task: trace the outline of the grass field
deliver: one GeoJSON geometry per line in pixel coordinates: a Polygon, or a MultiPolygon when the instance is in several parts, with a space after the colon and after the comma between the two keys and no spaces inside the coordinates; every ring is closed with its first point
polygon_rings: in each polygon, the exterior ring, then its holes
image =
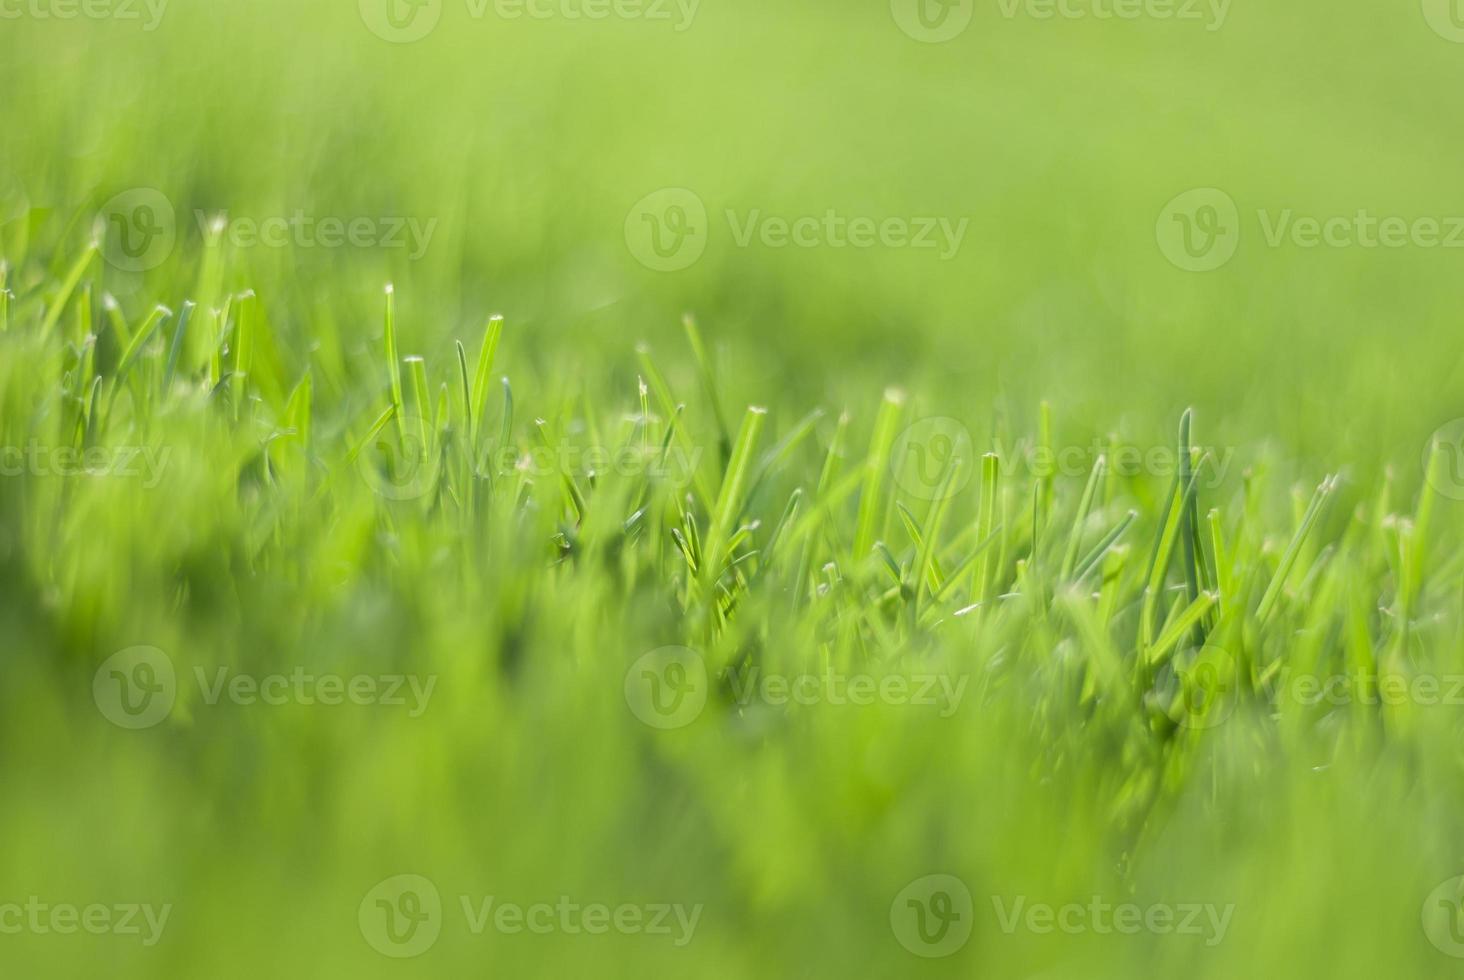
{"type": "Polygon", "coordinates": [[[1464,368],[1459,336],[1464,248],[1464,11],[1457,0],[1268,4],[1179,0],[877,0],[359,0],[0,0],[0,663],[0,973],[7,977],[1137,977],[1454,977],[1464,973],[1464,368]]]}

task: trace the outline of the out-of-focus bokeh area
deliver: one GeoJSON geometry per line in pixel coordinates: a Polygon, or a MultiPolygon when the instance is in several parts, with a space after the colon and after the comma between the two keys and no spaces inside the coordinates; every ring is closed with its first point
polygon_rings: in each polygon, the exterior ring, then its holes
{"type": "MultiPolygon", "coordinates": [[[[1042,400],[1066,444],[1106,434],[1168,446],[1181,410],[1194,405],[1202,443],[1234,450],[1227,488],[1263,453],[1286,482],[1341,469],[1348,481],[1333,529],[1389,467],[1410,500],[1430,433],[1464,413],[1460,326],[1464,295],[1464,11],[1446,2],[1019,0],[778,0],[427,0],[0,0],[0,237],[15,292],[65,272],[99,228],[106,258],[90,271],[135,324],[153,305],[253,289],[279,378],[313,371],[320,439],[381,406],[382,284],[394,283],[401,351],[444,366],[494,311],[507,323],[500,365],[528,417],[591,395],[633,407],[641,341],[664,355],[680,392],[697,391],[680,322],[691,311],[713,349],[728,410],[766,404],[780,423],[820,405],[819,445],[848,408],[862,447],[882,390],[899,385],[919,414],[959,418],[977,441],[1036,429],[1042,400]]],[[[643,582],[543,576],[538,553],[496,536],[465,579],[455,540],[376,528],[370,495],[327,514],[310,502],[253,524],[234,504],[245,491],[200,459],[177,459],[166,494],[39,496],[8,486],[0,558],[6,655],[0,903],[173,904],[162,941],[102,935],[0,931],[0,973],[19,976],[751,976],[1231,976],[1280,968],[1328,976],[1451,976],[1456,963],[1419,926],[1427,889],[1461,870],[1457,727],[1433,715],[1387,765],[1288,756],[1266,720],[1227,725],[1180,795],[1118,785],[1123,743],[1084,740],[1016,688],[977,678],[988,711],[935,721],[897,708],[691,727],[651,746],[621,692],[627,660],[668,642],[677,620],[643,582]],[[432,673],[440,685],[428,717],[342,705],[327,722],[299,703],[261,713],[202,702],[193,667],[359,672],[364,654],[377,674],[432,673]],[[135,643],[168,650],[185,691],[168,725],[130,733],[98,716],[89,694],[100,658],[135,643]],[[474,924],[487,900],[704,906],[690,942],[640,929],[521,931],[474,924]],[[923,875],[959,872],[975,896],[962,954],[929,960],[908,952],[890,904],[923,875]],[[379,899],[409,922],[415,907],[377,883],[419,873],[440,893],[439,938],[418,958],[382,956],[365,921],[379,899]],[[1184,936],[1093,928],[1094,895],[1116,905],[1235,907],[1227,925],[1184,936]],[[1089,909],[1075,932],[1002,926],[1017,899],[1089,909]],[[1110,806],[1129,797],[1167,800],[1147,823],[1110,806]]],[[[16,414],[39,384],[17,361],[0,366],[6,410],[16,414]]],[[[812,644],[782,609],[757,607],[774,640],[812,644]]],[[[178,444],[249,452],[197,421],[178,444]]],[[[1256,509],[1286,514],[1282,492],[1256,509]]]]}
{"type": "MultiPolygon", "coordinates": [[[[200,212],[246,218],[412,218],[433,229],[424,247],[250,248],[235,263],[238,285],[274,279],[266,300],[300,352],[326,319],[351,337],[379,319],[376,283],[398,283],[407,348],[446,353],[446,334],[494,309],[522,326],[540,370],[613,370],[633,342],[674,335],[681,312],[694,310],[728,351],[732,380],[769,404],[789,395],[839,405],[891,381],[932,392],[976,425],[994,405],[1029,417],[1043,397],[1074,422],[1113,427],[1125,417],[1169,419],[1193,403],[1211,438],[1275,442],[1322,465],[1412,464],[1429,432],[1459,412],[1458,248],[1298,246],[1286,221],[1356,217],[1448,220],[1464,213],[1458,174],[1464,48],[1433,28],[1420,3],[1128,3],[1076,0],[1048,19],[1044,0],[953,3],[941,31],[970,23],[944,43],[923,43],[901,28],[888,3],[639,2],[639,16],[569,19],[579,0],[542,0],[540,20],[515,3],[356,3],[168,2],[155,24],[138,0],[139,20],[5,20],[0,199],[12,223],[31,209],[35,245],[82,238],[76,215],[136,186],[159,189],[176,209],[177,248],[151,275],[160,282],[199,260],[200,212]],[[954,256],[945,247],[774,247],[738,236],[752,219],[822,217],[968,221],[954,256]],[[663,187],[692,190],[707,209],[705,253],[677,272],[651,271],[626,247],[626,218],[638,201],[663,187]],[[1210,272],[1179,269],[1156,244],[1156,226],[1171,199],[1197,188],[1216,188],[1235,202],[1238,250],[1210,272]]],[[[119,276],[112,290],[147,290],[147,276],[119,276]]]]}

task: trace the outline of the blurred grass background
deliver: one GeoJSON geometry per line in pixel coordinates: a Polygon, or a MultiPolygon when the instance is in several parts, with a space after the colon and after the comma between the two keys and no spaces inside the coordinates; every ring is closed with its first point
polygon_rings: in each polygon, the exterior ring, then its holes
{"type": "MultiPolygon", "coordinates": [[[[1189,22],[1007,19],[985,2],[959,38],[927,46],[899,31],[885,3],[703,1],[687,31],[667,23],[474,20],[450,1],[435,32],[399,46],[371,34],[353,2],[172,1],[155,32],[127,22],[22,18],[0,21],[0,235],[9,255],[61,269],[87,238],[87,214],[129,187],[157,187],[177,208],[179,243],[165,263],[142,275],[104,269],[105,286],[130,310],[186,299],[198,277],[202,237],[193,213],[412,216],[438,222],[428,251],[252,249],[229,260],[227,286],[257,290],[284,363],[316,366],[321,404],[365,411],[378,385],[381,283],[397,284],[404,350],[438,362],[493,309],[511,324],[503,355],[525,406],[573,390],[633,392],[637,340],[670,348],[689,309],[718,348],[726,392],[795,415],[817,404],[867,413],[884,385],[906,385],[929,413],[961,417],[981,440],[1003,419],[1028,432],[1043,397],[1071,442],[1111,429],[1163,442],[1184,405],[1196,406],[1207,444],[1272,447],[1290,475],[1342,467],[1363,479],[1392,464],[1410,489],[1429,433],[1464,412],[1459,349],[1460,251],[1266,248],[1254,212],[1290,208],[1301,214],[1463,215],[1464,49],[1431,31],[1416,2],[1233,4],[1220,31],[1189,22]],[[919,250],[735,247],[723,210],[970,219],[962,249],[950,262],[919,250]],[[1157,248],[1154,221],[1171,197],[1195,187],[1220,187],[1239,204],[1245,232],[1234,260],[1208,275],[1180,271],[1157,248]],[[633,203],[663,186],[695,190],[715,229],[701,261],[676,274],[648,271],[627,250],[622,227],[633,203]]],[[[50,541],[86,558],[64,598],[36,589],[50,529],[4,528],[8,678],[0,697],[7,782],[1,898],[176,903],[166,940],[150,950],[109,937],[1,936],[10,976],[441,976],[444,971],[532,975],[957,975],[970,961],[914,961],[889,938],[888,899],[915,876],[981,868],[972,954],[991,977],[1275,974],[1457,976],[1419,931],[1419,897],[1464,865],[1457,838],[1459,740],[1442,720],[1390,767],[1243,762],[1278,755],[1260,725],[1228,725],[1204,790],[1185,794],[1139,857],[1106,832],[1105,746],[1074,749],[1061,790],[1029,778],[1049,758],[1019,739],[1031,709],[1018,690],[979,716],[936,726],[893,708],[790,727],[777,754],[696,726],[653,760],[621,697],[622,652],[662,644],[669,610],[627,603],[591,578],[530,587],[532,557],[498,541],[482,588],[392,580],[357,511],[299,563],[178,600],[169,576],[178,553],[209,569],[247,534],[230,482],[185,459],[175,495],[99,499],[50,541]],[[361,648],[391,667],[438,671],[441,707],[425,725],[341,707],[328,726],[297,706],[269,719],[225,707],[129,740],[96,715],[87,697],[94,655],[132,643],[163,646],[183,663],[358,664],[361,648]],[[1213,949],[1141,938],[1001,936],[984,901],[989,889],[1056,903],[1124,892],[1146,900],[1237,902],[1230,940],[1213,949]],[[454,910],[456,895],[704,902],[709,909],[689,949],[642,937],[468,937],[454,910]],[[419,961],[385,961],[362,943],[354,917],[362,893],[404,870],[431,876],[454,907],[437,948],[419,961]],[[532,653],[512,687],[481,662],[507,632],[532,653]],[[76,655],[57,680],[55,650],[76,655]]],[[[398,543],[425,570],[441,541],[427,533],[398,543]]],[[[5,404],[21,412],[25,364],[10,364],[5,404]]]]}
{"type": "MultiPolygon", "coordinates": [[[[921,44],[898,30],[887,4],[706,3],[683,32],[669,22],[472,19],[464,3],[445,2],[438,28],[414,44],[391,44],[368,32],[354,3],[172,3],[153,33],[122,22],[17,20],[5,24],[3,169],[7,210],[54,209],[60,219],[134,185],[160,188],[178,208],[181,244],[152,282],[176,281],[202,240],[192,213],[411,216],[439,223],[420,262],[392,250],[251,251],[246,280],[278,280],[266,299],[299,349],[327,317],[349,340],[377,319],[375,282],[391,279],[402,288],[406,347],[439,354],[450,331],[495,308],[520,325],[550,369],[570,371],[569,351],[598,366],[632,342],[673,334],[680,313],[692,309],[729,349],[728,371],[752,401],[791,393],[839,405],[886,381],[944,393],[975,421],[995,404],[1030,415],[1038,399],[1051,397],[1070,418],[1170,418],[1187,403],[1232,441],[1271,439],[1313,461],[1411,464],[1428,432],[1458,413],[1459,357],[1451,334],[1460,291],[1455,250],[1266,247],[1254,213],[1464,215],[1457,170],[1464,50],[1432,32],[1416,3],[1233,5],[1219,31],[1198,22],[1006,19],[997,3],[977,4],[970,28],[946,44],[921,44]],[[938,216],[971,221],[961,252],[947,263],[922,250],[735,247],[723,211],[786,215],[938,216]],[[1177,270],[1155,247],[1154,220],[1170,198],[1194,187],[1219,187],[1238,202],[1246,231],[1235,259],[1209,275],[1177,270]],[[681,273],[654,273],[637,264],[622,240],[625,212],[645,194],[666,186],[691,188],[706,202],[714,231],[703,259],[681,273]]],[[[125,275],[113,291],[148,289],[125,275]]]]}

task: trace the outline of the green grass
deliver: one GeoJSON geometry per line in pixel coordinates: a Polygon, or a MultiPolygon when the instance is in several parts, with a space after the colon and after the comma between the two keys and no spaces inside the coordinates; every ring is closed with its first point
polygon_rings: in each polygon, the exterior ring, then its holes
{"type": "Polygon", "coordinates": [[[1213,36],[1174,24],[1008,21],[985,9],[960,39],[928,47],[901,35],[884,5],[705,3],[693,27],[451,20],[417,45],[387,45],[346,5],[219,4],[170,10],[154,34],[106,22],[0,21],[0,186],[0,620],[7,642],[0,696],[1,971],[7,976],[539,976],[1448,977],[1464,803],[1464,616],[1456,294],[1452,252],[1266,248],[1254,212],[1464,214],[1454,167],[1461,55],[1416,13],[1329,6],[1240,10],[1213,36]],[[815,215],[842,212],[972,219],[960,254],[735,246],[723,212],[815,215]],[[1155,246],[1155,217],[1178,192],[1211,185],[1231,194],[1250,223],[1234,260],[1205,275],[1181,272],[1155,246]],[[302,209],[315,216],[436,221],[427,249],[241,244],[214,216],[261,218],[302,209]],[[694,188],[715,228],[698,263],[666,274],[641,266],[625,237],[627,209],[660,187],[694,188]],[[694,929],[473,929],[488,896],[497,903],[679,906],[694,929]],[[160,937],[8,930],[7,903],[169,906],[160,937]],[[156,188],[175,210],[175,244],[148,269],[129,268],[104,205],[130,188],[156,188]],[[1204,908],[1205,932],[1043,928],[1025,909],[1204,908]],[[422,949],[391,946],[384,912],[419,908],[390,889],[397,875],[425,876],[441,898],[422,949]],[[961,917],[946,947],[918,940],[950,900],[961,917]]]}

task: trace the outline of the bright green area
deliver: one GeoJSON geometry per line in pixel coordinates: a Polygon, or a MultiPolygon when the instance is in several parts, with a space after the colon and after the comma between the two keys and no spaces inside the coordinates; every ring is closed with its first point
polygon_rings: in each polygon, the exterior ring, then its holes
{"type": "Polygon", "coordinates": [[[1198,19],[1039,18],[1008,0],[983,0],[959,37],[926,45],[899,30],[887,3],[701,1],[693,18],[513,19],[444,0],[435,31],[404,45],[374,36],[354,2],[170,2],[158,21],[56,16],[67,0],[0,1],[0,617],[7,639],[0,696],[0,974],[19,977],[854,976],[1127,977],[1456,977],[1461,967],[1464,779],[1464,379],[1457,339],[1464,240],[1464,43],[1450,42],[1448,4],[1235,3],[1198,19]],[[1168,201],[1214,187],[1237,205],[1235,257],[1206,273],[1170,262],[1168,201]],[[663,188],[689,188],[707,211],[700,260],[671,272],[646,267],[637,202],[663,188]],[[384,914],[416,907],[377,884],[400,874],[424,875],[440,895],[439,937],[413,959],[382,956],[384,914]],[[958,248],[836,247],[823,221],[932,218],[963,229],[958,248]],[[547,933],[473,923],[489,895],[495,903],[633,906],[644,921],[592,935],[558,907],[547,933]],[[160,937],[75,930],[37,906],[170,905],[160,937]],[[970,891],[949,957],[911,955],[945,899],[904,891],[926,875],[954,875],[970,891]],[[819,219],[807,247],[737,239],[752,218],[819,219]],[[645,930],[659,905],[699,910],[687,937],[645,930]],[[299,215],[280,245],[254,242],[247,224],[299,215]],[[331,706],[321,676],[377,685],[331,706]],[[323,244],[325,218],[358,228],[357,240],[323,244]],[[1123,904],[1149,918],[1129,934],[1114,925],[1123,904]],[[1338,220],[1309,248],[1303,219],[1338,220]]]}

